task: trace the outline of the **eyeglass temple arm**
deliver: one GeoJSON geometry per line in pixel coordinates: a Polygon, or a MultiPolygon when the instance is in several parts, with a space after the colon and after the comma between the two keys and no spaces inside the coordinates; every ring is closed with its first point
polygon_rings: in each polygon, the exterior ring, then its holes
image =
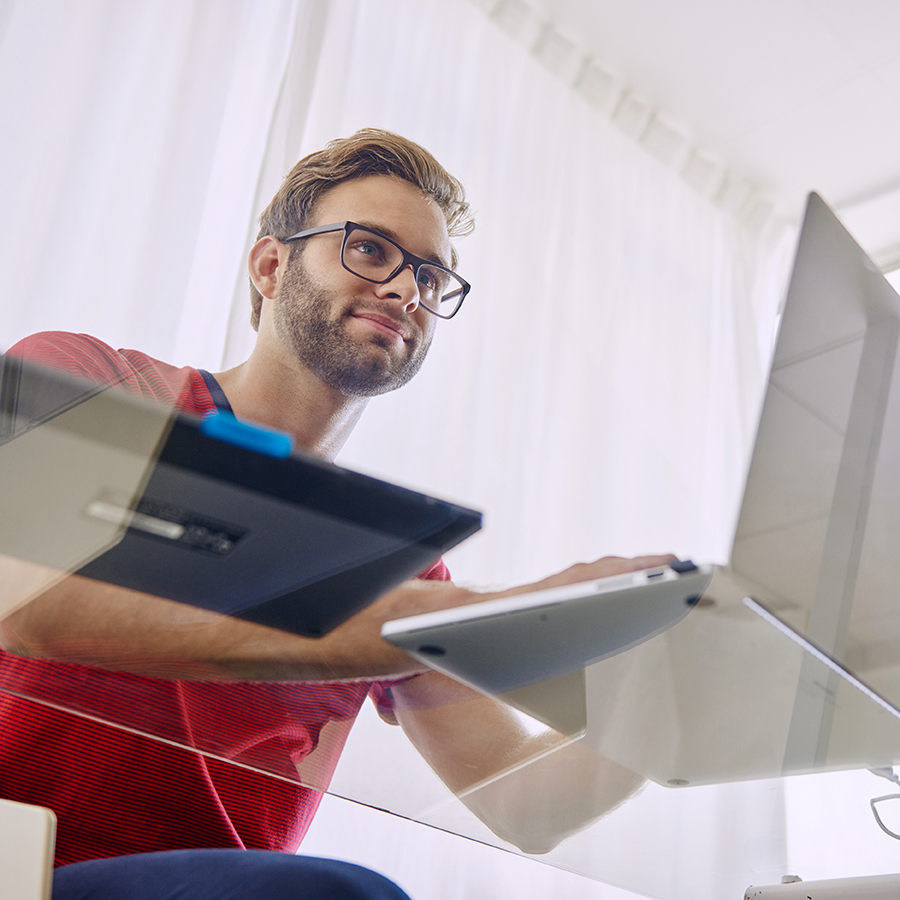
{"type": "Polygon", "coordinates": [[[320,234],[341,231],[345,230],[349,222],[341,222],[341,223],[319,226],[310,229],[306,229],[296,233],[282,240],[282,242],[288,242],[294,240],[303,239],[320,234]]]}

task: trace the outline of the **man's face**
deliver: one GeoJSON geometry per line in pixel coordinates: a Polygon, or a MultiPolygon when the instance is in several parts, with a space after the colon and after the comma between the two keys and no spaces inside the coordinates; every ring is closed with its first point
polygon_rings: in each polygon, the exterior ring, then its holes
{"type": "MultiPolygon", "coordinates": [[[[354,275],[341,266],[342,231],[314,236],[302,242],[302,252],[294,252],[283,277],[272,315],[276,335],[301,363],[326,384],[348,396],[367,397],[393,390],[407,383],[420,368],[432,339],[437,319],[419,305],[414,273],[408,267],[387,283],[379,286],[354,275]]],[[[332,189],[318,202],[308,228],[350,220],[381,232],[417,255],[449,265],[450,247],[444,217],[437,206],[406,181],[387,176],[372,176],[341,183],[332,189]]]]}

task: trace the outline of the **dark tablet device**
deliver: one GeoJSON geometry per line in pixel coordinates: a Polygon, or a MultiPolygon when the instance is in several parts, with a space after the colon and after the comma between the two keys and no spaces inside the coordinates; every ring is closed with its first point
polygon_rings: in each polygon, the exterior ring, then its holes
{"type": "Polygon", "coordinates": [[[73,379],[62,373],[3,356],[0,389],[0,490],[4,511],[0,528],[0,553],[307,636],[321,636],[387,591],[428,568],[446,551],[481,528],[481,515],[477,512],[291,451],[290,437],[224,415],[203,419],[112,389],[73,379]]]}

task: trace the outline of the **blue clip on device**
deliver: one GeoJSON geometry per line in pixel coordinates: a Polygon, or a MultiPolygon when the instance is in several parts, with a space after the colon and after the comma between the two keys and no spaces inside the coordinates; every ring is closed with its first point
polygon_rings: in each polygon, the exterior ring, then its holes
{"type": "Polygon", "coordinates": [[[287,458],[292,453],[294,442],[293,437],[285,432],[237,419],[233,414],[222,412],[214,412],[204,417],[199,426],[201,433],[209,437],[266,455],[277,458],[287,458]]]}

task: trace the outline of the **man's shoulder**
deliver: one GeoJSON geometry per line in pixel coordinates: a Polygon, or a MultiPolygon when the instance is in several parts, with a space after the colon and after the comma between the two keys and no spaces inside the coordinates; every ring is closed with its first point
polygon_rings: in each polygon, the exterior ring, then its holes
{"type": "Polygon", "coordinates": [[[11,355],[67,371],[77,376],[90,377],[97,381],[114,383],[134,372],[140,372],[152,367],[173,368],[139,351],[121,349],[117,350],[98,338],[85,334],[55,331],[47,331],[29,335],[11,346],[7,352],[11,355]]]}
{"type": "Polygon", "coordinates": [[[104,342],[90,335],[55,331],[47,331],[29,335],[11,346],[7,352],[11,355],[67,371],[74,375],[95,376],[97,380],[106,380],[110,374],[118,374],[131,367],[124,356],[104,342]]]}
{"type": "Polygon", "coordinates": [[[131,392],[150,399],[176,404],[181,407],[202,414],[215,407],[199,371],[191,367],[177,367],[156,359],[141,351],[130,349],[115,349],[100,339],[86,334],[50,331],[33,334],[9,347],[8,354],[60,370],[72,376],[107,385],[120,385],[131,392]]]}

